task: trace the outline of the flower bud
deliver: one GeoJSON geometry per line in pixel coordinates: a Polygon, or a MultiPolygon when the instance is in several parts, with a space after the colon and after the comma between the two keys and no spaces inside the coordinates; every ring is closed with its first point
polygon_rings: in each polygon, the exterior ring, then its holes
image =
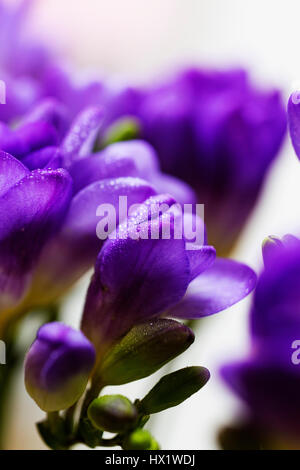
{"type": "Polygon", "coordinates": [[[136,409],[129,399],[121,395],[113,395],[109,396],[103,396],[94,400],[90,405],[88,409],[88,416],[94,427],[100,430],[115,433],[124,432],[134,425],[137,420],[138,413],[136,409]]]}
{"type": "Polygon", "coordinates": [[[155,372],[168,362],[186,350],[194,342],[194,334],[189,328],[178,322],[167,319],[157,319],[133,327],[127,335],[109,351],[103,361],[97,374],[102,384],[109,385],[120,385],[144,378],[155,372]]]}
{"type": "Polygon", "coordinates": [[[159,450],[159,445],[155,439],[152,436],[149,431],[141,429],[137,429],[128,436],[123,443],[123,449],[128,450],[159,450]]]}
{"type": "Polygon", "coordinates": [[[41,409],[47,412],[62,410],[71,406],[77,401],[84,391],[88,381],[95,359],[95,354],[94,347],[82,333],[70,327],[58,322],[53,322],[42,326],[39,330],[36,339],[30,348],[26,358],[25,367],[25,384],[28,393],[36,402],[41,409]]]}
{"type": "Polygon", "coordinates": [[[139,404],[139,409],[145,414],[151,414],[159,412],[178,405],[198,391],[206,384],[209,379],[210,375],[209,371],[203,367],[187,367],[165,376],[159,381],[139,404]]]}

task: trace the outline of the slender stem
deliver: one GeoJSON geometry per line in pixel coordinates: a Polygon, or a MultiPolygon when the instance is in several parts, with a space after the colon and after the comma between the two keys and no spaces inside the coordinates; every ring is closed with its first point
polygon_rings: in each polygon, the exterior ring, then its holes
{"type": "Polygon", "coordinates": [[[51,412],[47,413],[47,419],[50,426],[51,431],[54,435],[57,428],[57,424],[59,419],[59,412],[51,412]]]}
{"type": "Polygon", "coordinates": [[[65,416],[65,420],[67,431],[68,433],[72,435],[74,428],[74,416],[77,406],[78,402],[76,402],[76,403],[66,410],[65,416]]]}
{"type": "Polygon", "coordinates": [[[103,385],[98,382],[97,383],[93,382],[92,383],[92,384],[90,388],[89,388],[87,392],[82,406],[80,418],[83,418],[86,414],[89,405],[94,399],[98,397],[103,387],[103,385]]]}

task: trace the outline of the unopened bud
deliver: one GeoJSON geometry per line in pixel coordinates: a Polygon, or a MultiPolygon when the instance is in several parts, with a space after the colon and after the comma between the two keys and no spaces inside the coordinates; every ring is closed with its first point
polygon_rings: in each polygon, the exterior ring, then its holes
{"type": "Polygon", "coordinates": [[[71,406],[78,400],[85,390],[95,359],[95,351],[93,346],[87,338],[81,332],[63,324],[58,322],[46,324],[39,329],[36,339],[30,348],[26,358],[25,367],[25,383],[27,391],[42,410],[49,412],[62,410],[71,406]]]}
{"type": "Polygon", "coordinates": [[[128,450],[159,450],[159,445],[155,439],[152,436],[149,431],[141,429],[137,429],[128,436],[123,443],[123,449],[128,450]]]}
{"type": "Polygon", "coordinates": [[[187,367],[165,376],[159,381],[139,404],[139,409],[145,414],[151,414],[159,412],[178,405],[198,391],[206,384],[209,379],[210,375],[209,371],[203,367],[187,367]]]}
{"type": "Polygon", "coordinates": [[[94,400],[90,405],[88,409],[88,416],[93,425],[100,430],[115,433],[123,432],[133,426],[137,420],[137,411],[136,409],[129,399],[121,395],[113,395],[109,396],[103,396],[94,400]]]}
{"type": "Polygon", "coordinates": [[[189,328],[178,322],[167,319],[158,319],[135,326],[124,338],[109,351],[101,366],[101,368],[97,373],[101,378],[102,384],[107,385],[120,385],[144,378],[155,372],[168,362],[186,350],[194,342],[194,334],[189,328]]]}

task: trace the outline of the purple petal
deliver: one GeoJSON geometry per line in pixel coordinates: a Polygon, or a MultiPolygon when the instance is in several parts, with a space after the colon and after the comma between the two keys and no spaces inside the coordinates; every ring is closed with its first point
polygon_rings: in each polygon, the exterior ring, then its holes
{"type": "Polygon", "coordinates": [[[157,173],[147,178],[154,186],[158,193],[162,192],[171,194],[175,198],[178,203],[183,204],[195,204],[197,200],[196,194],[195,193],[190,186],[177,178],[170,175],[165,174],[157,172],[157,173]]]}
{"type": "Polygon", "coordinates": [[[0,197],[11,187],[19,181],[29,174],[29,170],[19,161],[10,155],[0,150],[0,197]]]}
{"type": "MultiPolygon", "coordinates": [[[[151,196],[155,194],[154,188],[145,181],[138,178],[124,177],[125,178],[110,179],[99,181],[90,185],[79,192],[73,199],[65,226],[65,232],[71,232],[76,233],[78,237],[87,234],[91,234],[96,235],[96,230],[99,219],[97,215],[97,209],[100,205],[107,204],[113,206],[116,210],[116,223],[119,224],[119,215],[118,211],[119,205],[119,198],[123,196],[127,197],[127,202],[128,208],[134,204],[140,204],[151,196]]],[[[127,218],[127,212],[122,215],[127,218]]]]}
{"type": "Polygon", "coordinates": [[[71,166],[72,162],[85,156],[91,153],[95,140],[100,128],[103,118],[103,112],[102,108],[90,107],[80,113],[75,120],[70,130],[63,141],[61,148],[65,156],[65,167],[71,166]]]}
{"type": "Polygon", "coordinates": [[[272,256],[269,260],[257,283],[251,315],[251,325],[254,336],[265,341],[270,341],[274,342],[275,338],[291,344],[292,340],[297,338],[296,332],[300,330],[300,247],[299,240],[293,240],[289,237],[281,249],[273,250],[272,256]]]}
{"type": "Polygon", "coordinates": [[[0,199],[0,215],[2,223],[0,233],[0,257],[1,273],[0,280],[1,304],[2,308],[10,306],[19,301],[27,289],[33,267],[36,263],[43,246],[60,227],[69,205],[71,194],[71,180],[67,173],[63,170],[50,171],[36,171],[26,176],[6,192],[0,199]]]}
{"type": "Polygon", "coordinates": [[[191,281],[212,266],[215,261],[216,255],[216,250],[211,246],[202,246],[197,248],[193,250],[186,250],[186,253],[189,260],[191,273],[191,281]]]}
{"type": "Polygon", "coordinates": [[[248,295],[254,289],[256,282],[256,274],[248,266],[231,260],[218,258],[212,266],[205,271],[192,282],[189,287],[186,295],[183,300],[172,308],[167,310],[166,316],[189,319],[198,318],[217,313],[233,305],[248,295]]]}
{"type": "Polygon", "coordinates": [[[206,228],[202,217],[198,213],[190,212],[185,211],[183,215],[183,224],[184,236],[187,244],[187,248],[192,248],[198,246],[207,245],[207,237],[206,228]]]}
{"type": "Polygon", "coordinates": [[[159,171],[159,167],[158,158],[157,154],[152,146],[148,142],[140,140],[130,140],[132,141],[114,143],[106,148],[103,152],[111,157],[122,159],[124,158],[128,159],[132,159],[135,163],[138,173],[140,177],[148,180],[150,175],[159,171]]]}
{"type": "Polygon", "coordinates": [[[153,149],[148,143],[141,141],[132,141],[128,142],[121,142],[110,145],[102,151],[84,159],[75,161],[69,169],[74,181],[74,191],[76,192],[89,184],[102,179],[122,177],[123,176],[133,176],[142,178],[149,181],[151,175],[158,171],[157,157],[153,149]]]}
{"type": "Polygon", "coordinates": [[[45,168],[50,169],[57,169],[62,167],[62,155],[61,150],[57,147],[45,147],[45,148],[29,154],[24,158],[22,159],[22,163],[31,170],[45,168]]]}
{"type": "Polygon", "coordinates": [[[56,100],[52,98],[46,98],[38,103],[35,107],[29,111],[27,115],[22,119],[22,124],[32,123],[37,122],[46,122],[53,126],[57,130],[60,137],[64,135],[67,129],[68,123],[68,117],[67,110],[63,104],[56,100]]]}
{"type": "Polygon", "coordinates": [[[58,142],[58,137],[56,129],[51,125],[45,122],[27,123],[13,131],[2,123],[0,126],[0,148],[18,158],[22,158],[29,153],[46,146],[56,145],[58,142]]]}
{"type": "Polygon", "coordinates": [[[292,94],[289,100],[288,105],[288,121],[290,134],[292,142],[296,155],[300,160],[300,99],[299,101],[300,93],[298,92],[293,94],[292,94]]]}
{"type": "MultiPolygon", "coordinates": [[[[115,180],[105,180],[91,185],[81,191],[73,198],[70,209],[62,230],[44,249],[36,270],[33,285],[33,290],[38,285],[38,290],[35,294],[36,303],[44,304],[58,298],[68,288],[72,286],[86,271],[92,267],[103,242],[97,237],[96,230],[99,218],[96,214],[97,208],[100,204],[110,204],[115,207],[116,221],[111,221],[112,231],[120,216],[118,208],[119,196],[128,196],[128,205],[141,203],[154,193],[154,189],[142,180],[130,178],[120,178],[115,180]],[[56,253],[60,253],[59,258],[56,253]]],[[[125,213],[121,218],[127,215],[125,213]]]]}
{"type": "MultiPolygon", "coordinates": [[[[185,294],[190,278],[190,269],[185,250],[184,240],[166,239],[133,239],[131,230],[135,231],[137,227],[133,224],[127,231],[127,237],[123,238],[124,234],[121,227],[119,231],[120,238],[108,240],[104,245],[99,255],[92,281],[88,293],[82,323],[82,330],[93,343],[98,351],[125,333],[136,323],[157,316],[169,306],[177,303],[185,294]]],[[[142,233],[144,228],[149,234],[149,224],[148,220],[138,225],[138,230],[142,233]]],[[[163,229],[163,216],[155,221],[159,229],[163,229]]]]}
{"type": "Polygon", "coordinates": [[[158,195],[152,196],[137,207],[129,214],[128,221],[136,225],[140,223],[150,219],[154,220],[170,210],[176,203],[174,198],[168,194],[160,194],[158,195]]]}
{"type": "Polygon", "coordinates": [[[262,254],[265,267],[268,263],[273,257],[277,252],[277,250],[283,249],[284,245],[282,241],[278,238],[273,236],[269,236],[263,241],[262,248],[262,254]]]}
{"type": "Polygon", "coordinates": [[[95,182],[105,179],[110,179],[129,176],[136,177],[138,176],[137,168],[133,160],[129,158],[113,158],[104,151],[83,159],[75,161],[71,166],[69,170],[74,182],[74,192],[76,193],[85,187],[95,182]]]}

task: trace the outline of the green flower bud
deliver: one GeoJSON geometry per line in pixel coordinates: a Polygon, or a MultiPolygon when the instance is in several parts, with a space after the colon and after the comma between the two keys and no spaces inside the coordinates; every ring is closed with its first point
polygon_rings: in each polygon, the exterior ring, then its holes
{"type": "Polygon", "coordinates": [[[138,120],[132,117],[125,117],[118,120],[111,125],[106,132],[103,138],[103,147],[107,146],[114,143],[136,139],[137,139],[140,133],[140,125],[138,120]]]}
{"type": "Polygon", "coordinates": [[[158,442],[153,438],[152,438],[150,447],[147,449],[145,450],[160,450],[160,447],[158,442]]]}
{"type": "Polygon", "coordinates": [[[135,326],[125,337],[108,352],[102,363],[101,368],[97,374],[101,379],[103,385],[120,385],[144,378],[155,372],[168,362],[186,350],[194,342],[194,334],[189,328],[178,322],[167,319],[158,319],[135,326]]]}
{"type": "Polygon", "coordinates": [[[156,440],[152,436],[149,431],[141,429],[137,429],[130,434],[124,441],[122,446],[124,450],[158,450],[159,446],[156,440]]]}
{"type": "Polygon", "coordinates": [[[103,396],[94,400],[89,406],[87,414],[90,420],[97,429],[114,433],[118,433],[126,431],[136,423],[138,415],[136,408],[130,401],[129,399],[121,395],[113,395],[109,396],[103,396]]]}
{"type": "Polygon", "coordinates": [[[159,412],[178,405],[198,391],[206,384],[209,379],[210,375],[209,371],[203,367],[187,367],[165,376],[159,381],[139,404],[139,409],[145,414],[151,414],[159,412]]]}

